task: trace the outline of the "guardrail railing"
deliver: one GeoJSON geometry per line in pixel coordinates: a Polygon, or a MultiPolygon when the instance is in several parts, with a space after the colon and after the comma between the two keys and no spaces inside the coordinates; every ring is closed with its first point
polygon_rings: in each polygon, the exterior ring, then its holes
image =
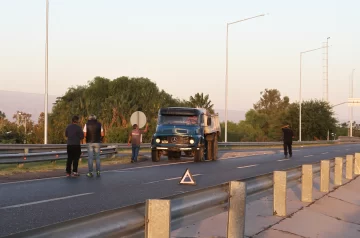
{"type": "MultiPolygon", "coordinates": [[[[66,144],[0,144],[0,153],[23,153],[26,148],[28,153],[35,152],[49,151],[48,152],[59,150],[66,150],[66,144]]],[[[282,145],[282,142],[225,142],[220,142],[217,144],[221,147],[242,146],[273,146],[282,145]]],[[[120,149],[131,148],[125,143],[104,143],[100,145],[103,147],[114,146],[120,149]]],[[[332,141],[301,141],[303,142],[294,141],[293,144],[316,144],[331,143],[335,143],[332,141]]],[[[150,143],[144,143],[141,145],[141,149],[150,149],[150,143]]],[[[82,148],[86,148],[86,144],[81,144],[82,148]]]]}
{"type": "MultiPolygon", "coordinates": [[[[48,161],[54,161],[67,159],[67,151],[55,151],[53,152],[29,153],[6,154],[0,154],[0,164],[16,164],[16,163],[20,164],[33,162],[48,161]]],[[[101,148],[100,152],[100,156],[112,155],[116,155],[117,151],[116,147],[108,147],[104,148],[101,148]]],[[[87,149],[82,149],[82,152],[81,157],[88,157],[88,153],[87,149]]]]}
{"type": "MultiPolygon", "coordinates": [[[[259,176],[223,184],[160,199],[154,199],[141,203],[75,219],[15,234],[8,237],[35,237],[39,238],[46,237],[82,237],[86,238],[95,237],[124,237],[169,238],[171,231],[191,224],[196,221],[202,220],[228,210],[228,237],[237,238],[244,237],[246,197],[273,188],[273,214],[279,216],[286,216],[286,196],[287,182],[302,179],[303,201],[312,197],[312,174],[321,172],[322,192],[326,192],[326,186],[329,182],[330,168],[335,167],[335,185],[341,185],[342,175],[343,158],[339,157],[334,160],[324,160],[319,163],[304,165],[284,171],[277,171],[259,176]]],[[[346,178],[352,178],[354,161],[352,155],[347,155],[346,160],[346,178]]],[[[355,174],[360,175],[360,153],[355,153],[355,174]]]]}

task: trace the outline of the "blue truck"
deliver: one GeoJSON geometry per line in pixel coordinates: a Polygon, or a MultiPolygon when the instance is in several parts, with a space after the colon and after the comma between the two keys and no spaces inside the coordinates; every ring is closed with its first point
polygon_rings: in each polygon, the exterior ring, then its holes
{"type": "Polygon", "coordinates": [[[215,161],[218,157],[218,142],[221,135],[221,129],[218,114],[210,114],[206,109],[198,108],[176,107],[170,107],[166,108],[161,108],[158,113],[157,124],[156,130],[151,141],[151,156],[153,162],[159,162],[162,155],[167,155],[169,160],[176,160],[181,159],[182,152],[189,157],[194,157],[194,162],[199,162],[207,160],[215,161]]]}

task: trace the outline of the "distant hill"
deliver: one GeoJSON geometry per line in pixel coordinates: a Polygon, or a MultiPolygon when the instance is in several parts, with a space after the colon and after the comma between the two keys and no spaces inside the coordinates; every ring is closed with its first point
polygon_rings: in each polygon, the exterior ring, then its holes
{"type": "MultiPolygon", "coordinates": [[[[0,110],[5,113],[8,120],[13,121],[12,116],[18,111],[22,111],[27,113],[32,114],[32,120],[36,123],[41,112],[44,112],[44,94],[29,93],[12,91],[8,91],[0,90],[0,110]]],[[[52,107],[56,100],[57,96],[49,95],[48,100],[48,109],[50,113],[52,108],[52,107]]]]}
{"type": "MultiPolygon", "coordinates": [[[[40,113],[44,111],[44,96],[43,94],[8,91],[0,90],[0,110],[4,112],[9,120],[13,122],[12,116],[18,111],[23,111],[32,114],[32,121],[37,122],[40,113]]],[[[245,119],[245,111],[228,110],[228,121],[238,122],[245,119]]],[[[58,96],[49,95],[49,105],[48,110],[50,112],[58,96]]],[[[221,109],[215,109],[216,112],[219,113],[220,121],[225,121],[225,110],[221,109]]]]}

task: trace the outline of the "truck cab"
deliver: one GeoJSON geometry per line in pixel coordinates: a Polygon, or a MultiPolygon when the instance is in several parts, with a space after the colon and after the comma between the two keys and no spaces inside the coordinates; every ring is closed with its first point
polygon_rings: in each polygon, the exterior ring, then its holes
{"type": "Polygon", "coordinates": [[[200,162],[206,160],[216,160],[217,158],[218,139],[220,136],[220,125],[218,115],[210,114],[206,109],[196,108],[174,107],[167,108],[161,108],[158,113],[158,118],[156,130],[152,138],[151,144],[152,156],[152,162],[159,162],[161,155],[167,155],[169,160],[176,159],[180,159],[182,152],[186,155],[194,157],[194,162],[200,162]]]}

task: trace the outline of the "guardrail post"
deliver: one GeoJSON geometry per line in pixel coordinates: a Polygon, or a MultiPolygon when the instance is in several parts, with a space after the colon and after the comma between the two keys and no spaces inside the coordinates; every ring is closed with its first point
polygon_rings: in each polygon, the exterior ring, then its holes
{"type": "Polygon", "coordinates": [[[274,187],[273,190],[273,214],[279,216],[286,216],[286,199],[287,179],[287,172],[285,171],[274,171],[273,176],[274,187]]]}
{"type": "Polygon", "coordinates": [[[343,158],[341,157],[336,157],[335,160],[335,175],[334,184],[337,185],[342,185],[342,181],[343,165],[343,158]]]}
{"type": "Polygon", "coordinates": [[[229,181],[229,209],[228,213],[227,234],[227,238],[243,238],[245,235],[245,223],[246,201],[246,183],[237,181],[229,181]]]}
{"type": "Polygon", "coordinates": [[[360,175],[360,153],[355,153],[355,167],[354,171],[355,175],[360,175]]]}
{"type": "Polygon", "coordinates": [[[328,160],[321,160],[321,175],[320,190],[321,192],[325,192],[325,193],[329,192],[330,186],[330,161],[328,160]]]}
{"type": "Polygon", "coordinates": [[[313,186],[313,169],[311,164],[305,164],[303,165],[302,166],[302,202],[312,202],[313,198],[312,194],[313,186]]]}
{"type": "Polygon", "coordinates": [[[171,215],[170,200],[165,200],[152,199],[146,200],[146,204],[145,225],[145,238],[170,238],[170,234],[171,228],[170,230],[171,215]]]}
{"type": "Polygon", "coordinates": [[[346,179],[353,179],[353,166],[354,162],[353,155],[346,155],[346,179]]]}
{"type": "MultiPolygon", "coordinates": [[[[24,148],[24,160],[26,160],[26,156],[29,152],[29,148],[24,148]]],[[[24,167],[24,163],[18,163],[18,168],[20,168],[24,167]]]]}

